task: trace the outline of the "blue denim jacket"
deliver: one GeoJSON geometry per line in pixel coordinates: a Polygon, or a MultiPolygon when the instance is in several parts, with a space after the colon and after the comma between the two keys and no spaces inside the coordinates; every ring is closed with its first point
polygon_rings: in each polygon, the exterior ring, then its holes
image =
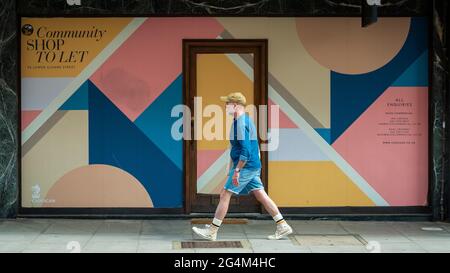
{"type": "Polygon", "coordinates": [[[244,166],[245,169],[254,170],[261,168],[260,153],[258,140],[256,127],[251,119],[247,114],[243,114],[236,119],[235,118],[231,127],[230,136],[231,149],[230,154],[233,164],[233,169],[238,165],[239,160],[246,161],[246,163],[244,166]]]}

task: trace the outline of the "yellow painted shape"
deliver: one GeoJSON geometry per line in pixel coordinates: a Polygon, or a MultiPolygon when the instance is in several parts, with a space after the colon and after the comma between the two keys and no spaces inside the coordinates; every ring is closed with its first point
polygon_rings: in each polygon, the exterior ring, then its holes
{"type": "Polygon", "coordinates": [[[75,77],[108,45],[124,27],[130,23],[133,18],[22,18],[22,26],[30,24],[33,30],[29,36],[21,32],[21,77],[75,77]],[[84,37],[72,37],[78,33],[84,32],[84,37]],[[95,37],[86,37],[88,34],[95,37]]]}
{"type": "Polygon", "coordinates": [[[326,161],[320,162],[312,162],[272,161],[269,164],[268,179],[269,183],[269,196],[281,207],[325,207],[348,206],[372,206],[376,205],[346,176],[333,162],[326,161]]]}

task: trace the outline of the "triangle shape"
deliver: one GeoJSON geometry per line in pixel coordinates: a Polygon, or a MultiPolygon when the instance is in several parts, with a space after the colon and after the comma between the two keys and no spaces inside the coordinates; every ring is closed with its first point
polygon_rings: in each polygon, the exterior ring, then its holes
{"type": "Polygon", "coordinates": [[[319,133],[320,136],[326,141],[327,141],[327,143],[331,144],[331,130],[328,128],[315,128],[316,132],[319,133]]]}
{"type": "Polygon", "coordinates": [[[197,179],[202,176],[205,172],[207,170],[211,167],[213,163],[217,161],[217,159],[226,151],[224,150],[197,150],[197,179]]]}
{"type": "Polygon", "coordinates": [[[78,90],[74,92],[70,98],[58,109],[60,110],[88,110],[89,103],[88,102],[88,82],[86,81],[80,86],[78,90]]]}
{"type": "Polygon", "coordinates": [[[39,110],[23,110],[25,111],[21,111],[21,130],[23,131],[28,125],[32,123],[32,121],[43,111],[39,110]]]}
{"type": "Polygon", "coordinates": [[[139,129],[171,160],[182,171],[183,160],[182,156],[183,152],[182,140],[175,140],[171,135],[172,125],[182,117],[172,117],[171,114],[172,108],[183,103],[182,92],[182,75],[180,74],[170,85],[134,122],[139,129]]]}
{"type": "MultiPolygon", "coordinates": [[[[285,114],[283,110],[279,107],[279,128],[298,128],[296,124],[285,114]]],[[[269,107],[268,112],[268,128],[272,128],[271,111],[271,107],[276,104],[270,99],[268,99],[269,104],[268,107],[269,107]]]]}
{"type": "Polygon", "coordinates": [[[424,87],[429,85],[428,72],[428,50],[425,50],[419,58],[397,79],[392,86],[397,86],[424,87]]]}

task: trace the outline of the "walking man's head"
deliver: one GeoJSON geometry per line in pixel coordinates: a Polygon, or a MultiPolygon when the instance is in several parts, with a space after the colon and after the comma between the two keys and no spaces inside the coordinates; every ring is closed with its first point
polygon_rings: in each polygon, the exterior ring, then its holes
{"type": "Polygon", "coordinates": [[[246,99],[244,95],[242,93],[238,92],[233,92],[235,93],[231,93],[226,96],[221,96],[220,99],[226,103],[226,112],[231,115],[235,117],[239,116],[245,112],[246,99]]]}

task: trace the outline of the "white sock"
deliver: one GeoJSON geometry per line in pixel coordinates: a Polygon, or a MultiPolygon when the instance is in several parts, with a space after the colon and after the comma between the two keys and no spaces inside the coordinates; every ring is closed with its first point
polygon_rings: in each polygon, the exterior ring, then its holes
{"type": "Polygon", "coordinates": [[[285,222],[283,217],[280,213],[278,214],[274,216],[273,215],[273,219],[277,224],[281,224],[285,222]]]}
{"type": "Polygon", "coordinates": [[[211,224],[217,228],[219,228],[222,222],[223,221],[216,218],[214,218],[212,222],[213,223],[211,224]]]}

